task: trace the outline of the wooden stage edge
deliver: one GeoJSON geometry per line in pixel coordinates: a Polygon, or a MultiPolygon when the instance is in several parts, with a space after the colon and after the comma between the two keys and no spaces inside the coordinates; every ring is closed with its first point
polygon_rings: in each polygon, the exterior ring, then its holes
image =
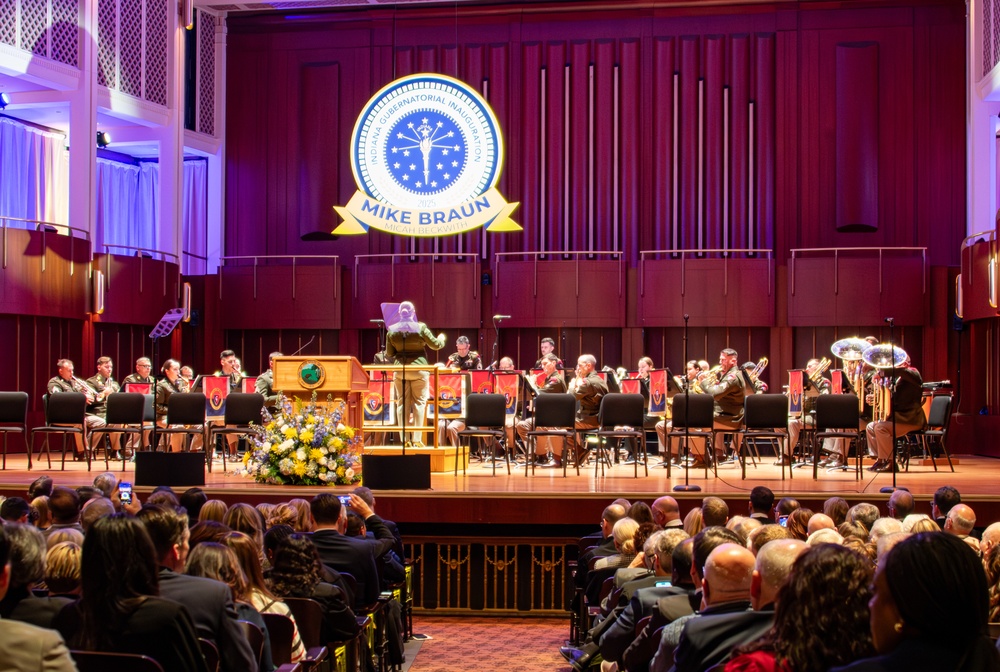
{"type": "MultiPolygon", "coordinates": [[[[811,469],[796,469],[792,478],[781,479],[780,468],[772,465],[773,458],[767,458],[755,468],[749,465],[745,481],[737,464],[719,466],[718,476],[691,469],[689,483],[702,487],[700,492],[673,492],[673,486],[684,483],[684,473],[674,468],[668,480],[665,469],[650,468],[648,476],[633,477],[632,465],[618,465],[595,477],[593,464],[578,476],[572,468],[564,479],[561,469],[538,470],[526,476],[522,467],[512,468],[508,477],[505,463],[498,463],[495,476],[490,466],[473,461],[465,473],[432,473],[430,490],[376,490],[378,512],[394,522],[469,525],[496,524],[521,525],[594,525],[603,507],[616,497],[649,502],[667,493],[679,500],[683,514],[710,494],[726,499],[734,515],[744,513],[749,491],[756,485],[767,485],[778,497],[794,497],[813,510],[820,510],[826,497],[840,496],[852,503],[867,501],[883,506],[889,495],[879,490],[892,484],[892,474],[864,472],[860,481],[850,472],[821,473],[814,481],[811,469]]],[[[960,455],[954,474],[941,459],[936,473],[930,465],[913,462],[909,471],[897,474],[897,484],[911,490],[917,501],[917,512],[929,513],[933,492],[942,485],[954,485],[977,513],[978,523],[1000,520],[1000,458],[960,455]]],[[[322,491],[349,491],[347,486],[332,488],[262,485],[236,473],[221,474],[221,462],[214,463],[212,473],[206,472],[204,489],[209,497],[233,502],[283,502],[295,497],[308,498],[322,491]]],[[[0,494],[25,496],[28,484],[42,474],[51,476],[56,483],[76,487],[89,484],[104,470],[104,461],[96,462],[88,475],[85,463],[68,462],[63,472],[54,459],[52,470],[35,468],[28,472],[25,454],[9,454],[5,471],[0,471],[0,494]]],[[[120,462],[110,465],[121,480],[134,481],[134,464],[129,463],[123,475],[120,462]]],[[[135,487],[141,499],[153,488],[135,487]]],[[[187,486],[176,486],[177,493],[187,486]]]]}

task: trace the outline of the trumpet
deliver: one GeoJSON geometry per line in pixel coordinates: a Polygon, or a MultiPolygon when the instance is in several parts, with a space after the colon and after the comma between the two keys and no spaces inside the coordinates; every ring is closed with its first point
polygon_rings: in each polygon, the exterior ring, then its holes
{"type": "Polygon", "coordinates": [[[88,403],[92,404],[96,399],[98,394],[96,390],[83,380],[73,375],[71,379],[72,386],[79,392],[85,395],[88,403]]]}
{"type": "Polygon", "coordinates": [[[716,365],[707,371],[703,372],[697,376],[691,385],[691,391],[697,393],[704,393],[704,385],[713,385],[718,383],[719,376],[722,371],[722,365],[716,365]]]}

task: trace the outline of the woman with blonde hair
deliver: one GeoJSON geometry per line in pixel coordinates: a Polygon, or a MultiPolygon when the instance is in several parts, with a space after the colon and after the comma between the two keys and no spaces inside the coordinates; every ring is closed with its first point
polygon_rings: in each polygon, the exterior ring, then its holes
{"type": "Polygon", "coordinates": [[[631,518],[626,517],[617,521],[613,526],[612,535],[617,554],[597,559],[594,565],[594,570],[606,569],[620,567],[628,567],[637,554],[637,550],[634,538],[640,527],[639,523],[631,518]]]}
{"type": "Polygon", "coordinates": [[[204,521],[209,521],[222,522],[229,507],[224,501],[216,499],[212,499],[203,504],[198,517],[199,522],[204,521]]]}
{"type": "Polygon", "coordinates": [[[31,508],[36,512],[37,516],[33,524],[39,529],[45,531],[51,524],[51,515],[49,511],[47,496],[41,495],[33,499],[30,504],[31,508]]]}
{"type": "Polygon", "coordinates": [[[50,596],[56,596],[79,597],[81,590],[81,559],[82,547],[76,543],[67,541],[56,544],[47,551],[45,565],[45,580],[50,596]]]}
{"type": "Polygon", "coordinates": [[[297,521],[291,525],[296,532],[309,533],[314,531],[314,528],[309,501],[301,498],[290,499],[289,504],[295,507],[298,512],[297,521]]]}

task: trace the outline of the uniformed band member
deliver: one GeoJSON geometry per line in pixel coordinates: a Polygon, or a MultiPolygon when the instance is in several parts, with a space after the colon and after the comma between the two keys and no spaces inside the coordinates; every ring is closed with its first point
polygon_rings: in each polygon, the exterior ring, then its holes
{"type": "MultiPolygon", "coordinates": [[[[68,359],[59,359],[57,363],[57,375],[51,378],[46,385],[46,393],[50,395],[68,392],[75,392],[84,394],[87,404],[94,404],[97,395],[94,390],[90,388],[81,380],[74,376],[75,367],[73,362],[68,359]]],[[[105,420],[97,415],[86,414],[84,418],[85,431],[105,426],[105,420]]],[[[86,459],[82,438],[78,435],[74,435],[75,446],[74,459],[78,461],[86,459]]]]}
{"type": "MultiPolygon", "coordinates": [[[[113,380],[113,363],[110,357],[102,356],[97,361],[97,373],[85,381],[95,392],[95,401],[87,406],[87,414],[96,416],[106,422],[107,404],[107,399],[111,394],[120,392],[119,384],[113,380]]],[[[119,459],[121,433],[109,433],[108,437],[112,452],[111,459],[119,459]]]]}
{"type": "MultiPolygon", "coordinates": [[[[439,351],[447,343],[444,334],[434,335],[425,323],[417,322],[413,302],[405,301],[399,305],[399,322],[395,325],[389,325],[386,342],[386,356],[399,365],[427,366],[428,362],[426,355],[426,347],[439,351]],[[397,328],[401,325],[406,325],[405,329],[397,328]]],[[[397,418],[407,418],[407,424],[412,426],[423,424],[428,395],[429,371],[405,371],[405,381],[402,372],[397,372],[394,376],[394,387],[397,403],[397,418]]],[[[416,432],[412,434],[414,442],[422,445],[421,434],[416,432]]],[[[408,440],[404,435],[404,442],[408,440]]]]}
{"type": "MultiPolygon", "coordinates": [[[[790,466],[802,427],[811,428],[815,426],[814,412],[818,396],[831,393],[831,382],[817,370],[821,363],[819,359],[812,358],[807,363],[803,380],[803,397],[801,415],[797,417],[789,417],[787,428],[788,432],[788,440],[784,455],[774,464],[780,466],[783,462],[785,466],[790,466]]],[[[840,466],[838,458],[832,458],[834,461],[827,466],[840,466]]]]}
{"type": "MultiPolygon", "coordinates": [[[[608,392],[607,384],[596,373],[596,358],[589,354],[583,354],[578,359],[575,378],[570,382],[567,390],[577,398],[577,412],[575,425],[576,429],[593,429],[599,426],[598,415],[601,401],[608,392]]],[[[582,463],[586,457],[588,452],[586,448],[582,447],[577,451],[578,434],[574,433],[567,439],[564,454],[570,456],[576,455],[578,463],[582,463]]]]}
{"type": "MultiPolygon", "coordinates": [[[[556,368],[558,359],[554,354],[550,353],[542,357],[541,361],[545,376],[544,382],[538,389],[539,394],[566,393],[567,388],[563,375],[556,368]]],[[[547,437],[549,442],[536,441],[536,448],[534,457],[537,466],[544,468],[551,468],[560,467],[562,463],[562,441],[557,437],[547,437]],[[546,458],[551,451],[552,455],[546,458]]],[[[522,442],[527,449],[528,443],[527,432],[535,429],[535,418],[528,418],[516,423],[516,431],[522,442]]]]}
{"type": "Polygon", "coordinates": [[[269,354],[268,369],[260,374],[255,381],[255,392],[264,396],[264,404],[269,412],[274,413],[277,405],[279,396],[277,392],[273,390],[273,372],[274,358],[283,356],[281,352],[276,351],[269,354]]]}
{"type": "MultiPolygon", "coordinates": [[[[543,358],[550,354],[554,354],[555,347],[555,343],[553,339],[545,336],[540,343],[540,347],[541,357],[536,362],[533,368],[536,369],[542,369],[542,362],[543,358]]],[[[563,370],[564,368],[562,360],[557,357],[557,370],[563,370]]]]}
{"type": "Polygon", "coordinates": [[[135,383],[140,383],[147,384],[152,383],[151,370],[151,360],[146,357],[141,357],[136,360],[134,373],[130,374],[123,379],[122,384],[135,383]]]}
{"type": "MultiPolygon", "coordinates": [[[[161,370],[163,376],[157,380],[155,399],[155,412],[156,424],[162,428],[166,427],[166,421],[168,402],[171,395],[175,393],[184,393],[189,391],[189,383],[180,374],[180,362],[169,358],[164,363],[161,370]]],[[[178,434],[170,435],[169,452],[177,452],[183,449],[184,435],[178,434]]],[[[203,442],[201,438],[196,436],[192,441],[191,450],[197,450],[201,449],[203,442]]]]}
{"type": "Polygon", "coordinates": [[[921,404],[922,398],[922,378],[919,371],[910,365],[910,360],[907,356],[901,367],[894,369],[883,369],[876,375],[888,379],[888,387],[891,391],[891,407],[892,415],[885,420],[868,423],[866,430],[869,447],[874,447],[878,459],[868,470],[878,472],[891,470],[894,450],[893,429],[895,429],[895,437],[900,437],[923,428],[927,421],[921,404]]]}
{"type": "MultiPolygon", "coordinates": [[[[220,352],[220,369],[212,374],[216,376],[227,376],[229,380],[229,392],[240,392],[243,375],[240,362],[233,350],[227,349],[220,352]]],[[[220,434],[225,439],[229,457],[235,458],[237,454],[239,435],[235,434],[220,434]]],[[[221,420],[212,420],[209,424],[223,424],[221,420]]],[[[179,363],[178,365],[178,378],[179,376],[179,363]]]]}
{"type": "Polygon", "coordinates": [[[456,346],[457,352],[452,354],[448,357],[447,364],[448,367],[461,369],[463,371],[483,369],[481,357],[476,351],[472,351],[468,337],[461,335],[456,340],[456,346]]]}

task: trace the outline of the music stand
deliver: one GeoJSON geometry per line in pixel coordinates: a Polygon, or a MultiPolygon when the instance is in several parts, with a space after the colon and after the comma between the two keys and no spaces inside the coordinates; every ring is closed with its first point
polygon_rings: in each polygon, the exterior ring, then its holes
{"type": "Polygon", "coordinates": [[[167,311],[148,336],[152,339],[152,361],[154,365],[151,369],[153,401],[154,407],[154,420],[150,438],[151,444],[151,450],[155,452],[157,444],[157,425],[155,417],[155,400],[158,381],[155,364],[158,360],[158,343],[159,339],[170,335],[185,316],[185,308],[175,308],[167,311]]]}
{"type": "MultiPolygon", "coordinates": [[[[685,480],[684,484],[678,484],[673,487],[673,490],[679,492],[688,492],[701,491],[701,487],[695,484],[690,484],[689,479],[689,464],[685,462],[683,465],[685,480]]],[[[688,326],[689,314],[684,314],[683,351],[683,357],[685,364],[688,360],[688,326]]],[[[690,382],[686,375],[684,379],[685,411],[685,416],[684,421],[686,426],[688,422],[688,416],[689,410],[690,382]]],[[[684,438],[684,444],[683,451],[686,458],[689,454],[689,437],[686,431],[684,438]]],[[[706,452],[714,448],[709,445],[705,445],[706,452]]]]}

